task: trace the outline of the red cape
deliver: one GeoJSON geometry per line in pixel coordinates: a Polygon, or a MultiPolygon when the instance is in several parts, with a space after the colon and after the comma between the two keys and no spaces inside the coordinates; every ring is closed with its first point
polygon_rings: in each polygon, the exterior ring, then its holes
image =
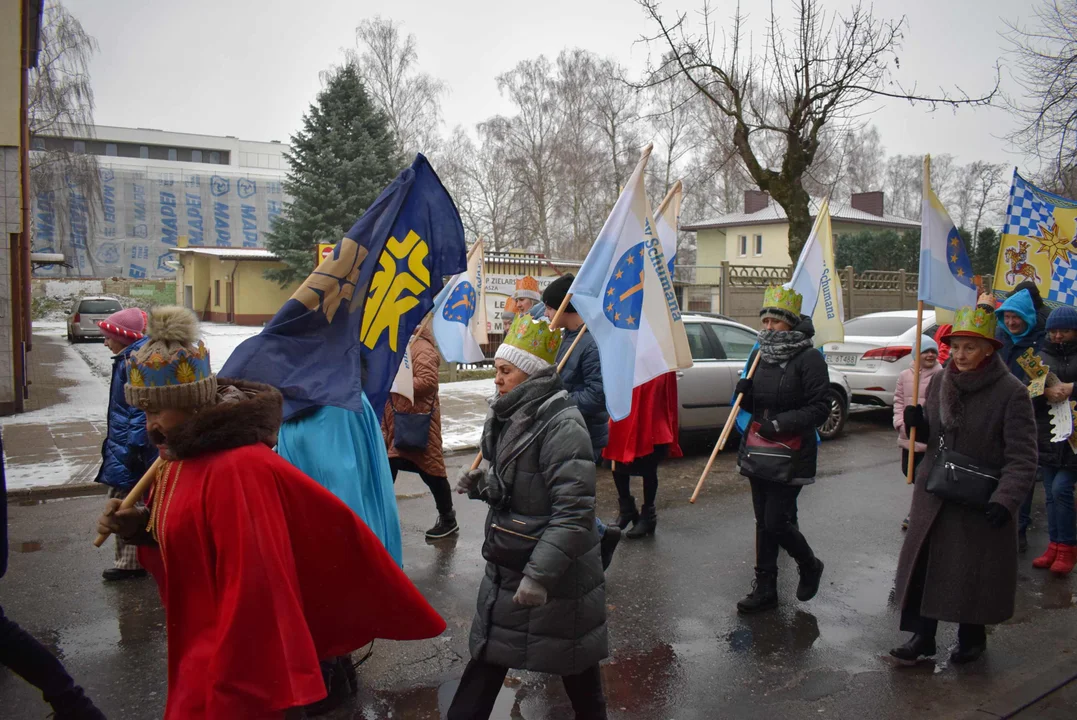
{"type": "Polygon", "coordinates": [[[156,578],[166,612],[168,644],[168,694],[166,720],[259,718],[277,717],[287,708],[308,704],[327,695],[317,660],[348,653],[378,638],[413,640],[438,636],[447,627],[362,521],[339,499],[260,443],[170,464],[154,495],[159,546],[140,547],[140,559],[156,578]]]}
{"type": "Polygon", "coordinates": [[[675,373],[670,372],[659,376],[644,384],[633,389],[631,414],[623,420],[610,423],[609,442],[602,455],[606,459],[626,464],[652,453],[656,445],[670,445],[667,457],[681,457],[682,453],[678,443],[679,428],[678,419],[679,408],[675,373]]]}

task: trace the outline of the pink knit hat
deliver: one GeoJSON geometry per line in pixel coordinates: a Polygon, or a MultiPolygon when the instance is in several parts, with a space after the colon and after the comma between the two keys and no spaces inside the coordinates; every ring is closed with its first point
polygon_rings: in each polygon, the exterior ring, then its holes
{"type": "Polygon", "coordinates": [[[147,322],[147,317],[145,312],[137,308],[128,308],[112,314],[106,320],[98,321],[97,324],[106,335],[111,338],[128,345],[143,338],[147,322]]]}

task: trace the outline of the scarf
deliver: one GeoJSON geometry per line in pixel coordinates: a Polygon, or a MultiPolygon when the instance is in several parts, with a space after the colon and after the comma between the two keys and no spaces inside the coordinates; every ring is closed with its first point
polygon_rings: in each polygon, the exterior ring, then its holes
{"type": "Polygon", "coordinates": [[[965,371],[958,370],[956,364],[952,362],[942,374],[942,383],[940,391],[940,413],[943,430],[947,432],[960,428],[965,419],[965,398],[995,384],[1010,371],[997,352],[987,358],[982,365],[973,370],[965,371]]]}
{"type": "Polygon", "coordinates": [[[550,366],[532,375],[525,381],[509,392],[491,399],[490,404],[493,416],[487,425],[486,432],[490,433],[494,452],[491,471],[488,475],[486,500],[491,506],[499,507],[510,498],[515,474],[515,462],[504,463],[505,456],[516,449],[529,433],[535,431],[535,420],[540,410],[552,396],[562,389],[561,380],[554,367],[550,366]]]}
{"type": "Polygon", "coordinates": [[[761,330],[758,336],[762,360],[770,364],[779,365],[785,363],[804,350],[813,348],[814,345],[812,339],[800,331],[794,330],[787,331],[767,330],[761,330]]]}

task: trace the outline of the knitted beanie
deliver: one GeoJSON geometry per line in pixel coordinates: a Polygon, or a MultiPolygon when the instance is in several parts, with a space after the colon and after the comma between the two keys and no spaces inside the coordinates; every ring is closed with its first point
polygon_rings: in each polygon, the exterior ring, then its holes
{"type": "Polygon", "coordinates": [[[1060,306],[1051,311],[1046,324],[1047,331],[1056,330],[1077,330],[1077,308],[1070,306],[1060,306]]]}
{"type": "Polygon", "coordinates": [[[217,380],[211,369],[208,349],[198,337],[198,320],[192,311],[180,307],[168,306],[157,308],[150,313],[148,325],[149,340],[128,359],[128,381],[124,389],[128,404],[148,412],[157,412],[167,409],[192,409],[213,404],[216,399],[217,380]]]}
{"type": "Polygon", "coordinates": [[[145,312],[138,308],[128,308],[112,314],[106,319],[96,323],[107,337],[128,345],[144,337],[147,321],[147,317],[145,312]]]}
{"type": "MultiPolygon", "coordinates": [[[[569,273],[559,277],[548,285],[542,293],[542,301],[546,306],[551,308],[555,311],[560,307],[566,296],[575,278],[573,274],[569,273]]],[[[575,313],[576,311],[571,302],[565,307],[565,312],[575,313]]]]}
{"type": "Polygon", "coordinates": [[[934,352],[937,354],[939,350],[937,342],[932,338],[924,334],[921,338],[921,346],[920,350],[921,354],[928,352],[934,352]]]}

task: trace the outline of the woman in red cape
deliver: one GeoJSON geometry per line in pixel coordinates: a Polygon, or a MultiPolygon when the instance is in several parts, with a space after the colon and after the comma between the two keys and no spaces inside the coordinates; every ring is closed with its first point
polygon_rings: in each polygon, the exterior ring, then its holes
{"type": "Polygon", "coordinates": [[[677,380],[674,372],[669,372],[633,389],[632,410],[627,418],[610,422],[609,443],[603,451],[603,458],[614,462],[613,474],[619,497],[619,514],[614,523],[623,530],[631,524],[633,528],[626,533],[627,538],[637,539],[655,533],[657,521],[655,505],[658,483],[658,465],[666,457],[682,457],[679,441],[677,380]],[[643,478],[643,506],[637,510],[635,499],[630,493],[630,479],[633,475],[643,478]]]}

